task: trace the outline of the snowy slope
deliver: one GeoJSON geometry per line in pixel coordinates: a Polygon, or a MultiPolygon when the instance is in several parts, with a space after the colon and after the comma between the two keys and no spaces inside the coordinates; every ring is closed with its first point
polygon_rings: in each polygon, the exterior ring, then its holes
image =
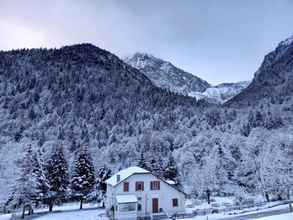
{"type": "Polygon", "coordinates": [[[124,59],[125,62],[134,67],[138,69],[152,81],[156,86],[164,88],[174,92],[182,94],[187,95],[194,92],[203,92],[210,87],[209,83],[192,74],[185,71],[175,66],[171,63],[158,58],[152,55],[144,53],[136,53],[132,56],[128,57],[124,59]]]}
{"type": "Polygon", "coordinates": [[[241,81],[243,82],[229,83],[223,83],[213,87],[207,88],[204,92],[200,93],[198,92],[194,93],[190,93],[189,96],[195,97],[198,99],[204,99],[212,103],[217,103],[221,104],[227,101],[232,98],[236,95],[238,94],[249,85],[250,81],[241,81]]]}

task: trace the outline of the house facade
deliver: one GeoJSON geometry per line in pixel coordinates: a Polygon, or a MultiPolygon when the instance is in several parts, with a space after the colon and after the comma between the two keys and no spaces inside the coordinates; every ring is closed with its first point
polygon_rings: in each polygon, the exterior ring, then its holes
{"type": "Polygon", "coordinates": [[[120,171],[106,181],[107,185],[106,199],[105,203],[108,215],[115,219],[128,219],[147,218],[151,218],[161,216],[170,216],[176,213],[184,212],[185,202],[185,194],[179,190],[172,184],[157,177],[147,170],[137,167],[130,167],[120,171]]]}

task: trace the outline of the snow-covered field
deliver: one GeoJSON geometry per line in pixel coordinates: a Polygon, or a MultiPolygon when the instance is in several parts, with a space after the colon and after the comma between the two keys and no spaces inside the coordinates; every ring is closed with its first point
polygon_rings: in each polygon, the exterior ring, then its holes
{"type": "Polygon", "coordinates": [[[273,216],[262,218],[256,219],[259,220],[292,220],[293,218],[293,213],[290,213],[286,214],[273,216]]]}
{"type": "MultiPolygon", "coordinates": [[[[85,210],[67,211],[47,214],[34,219],[38,220],[79,220],[95,220],[100,219],[98,215],[104,212],[104,210],[99,210],[96,209],[92,210],[85,210]]],[[[2,220],[1,218],[0,220],[2,220]]]]}
{"type": "MultiPolygon", "coordinates": [[[[79,203],[67,203],[60,206],[55,205],[53,208],[53,211],[75,211],[75,210],[79,211],[79,203]]],[[[95,203],[85,203],[83,206],[84,209],[93,209],[97,208],[97,204],[95,203]]],[[[46,212],[48,211],[48,207],[43,207],[45,208],[39,208],[35,210],[35,213],[39,213],[46,212]]]]}
{"type": "MultiPolygon", "coordinates": [[[[97,204],[93,203],[90,203],[84,204],[84,209],[82,210],[79,209],[79,203],[66,203],[68,204],[64,204],[61,206],[54,206],[53,211],[52,213],[49,213],[47,207],[41,208],[35,210],[35,215],[34,219],[41,220],[94,220],[98,220],[96,219],[102,220],[100,216],[98,216],[104,213],[105,213],[105,209],[97,208],[97,204]]],[[[3,215],[0,214],[0,220],[10,220],[11,218],[11,214],[3,215]]]]}

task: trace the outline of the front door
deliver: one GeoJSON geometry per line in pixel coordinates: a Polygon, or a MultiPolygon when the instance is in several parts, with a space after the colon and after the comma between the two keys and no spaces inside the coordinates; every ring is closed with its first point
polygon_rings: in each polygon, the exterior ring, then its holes
{"type": "Polygon", "coordinates": [[[157,198],[152,198],[152,212],[154,213],[158,213],[159,211],[159,199],[157,198]]]}

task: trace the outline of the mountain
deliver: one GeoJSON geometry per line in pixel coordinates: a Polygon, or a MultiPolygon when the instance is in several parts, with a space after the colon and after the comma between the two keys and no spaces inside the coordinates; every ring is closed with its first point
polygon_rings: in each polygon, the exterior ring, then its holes
{"type": "Polygon", "coordinates": [[[250,81],[241,81],[243,82],[229,83],[224,83],[211,87],[207,88],[204,92],[200,93],[198,92],[194,93],[190,93],[189,95],[198,99],[203,99],[211,103],[222,104],[232,98],[236,95],[238,94],[250,84],[250,81]]]}
{"type": "Polygon", "coordinates": [[[220,84],[216,86],[211,86],[210,84],[196,76],[185,71],[175,66],[171,63],[155,57],[152,55],[144,53],[136,53],[132,56],[128,57],[124,59],[124,61],[135,68],[139,69],[143,73],[158,87],[164,88],[176,93],[182,94],[199,99],[204,100],[210,103],[222,104],[239,93],[248,86],[249,82],[226,83],[220,84]]]}
{"type": "Polygon", "coordinates": [[[275,50],[266,55],[260,67],[255,74],[252,83],[245,89],[240,93],[226,103],[227,106],[241,107],[242,106],[252,106],[258,104],[262,102],[281,103],[291,98],[293,94],[293,36],[278,44],[275,50]]]}
{"type": "Polygon", "coordinates": [[[167,89],[173,92],[181,94],[188,95],[195,92],[203,92],[210,87],[209,83],[192,74],[185,71],[175,66],[171,63],[155,57],[152,55],[144,53],[136,53],[132,56],[128,57],[124,59],[124,61],[135,68],[139,69],[143,73],[157,86],[163,88],[167,89]]]}
{"type": "MultiPolygon", "coordinates": [[[[7,198],[7,194],[17,177],[18,169],[23,153],[24,146],[30,144],[35,149],[39,149],[46,155],[52,147],[58,144],[64,144],[68,160],[80,145],[88,145],[94,155],[97,167],[106,162],[104,158],[108,158],[113,167],[116,160],[123,164],[128,164],[127,160],[135,161],[134,157],[135,153],[128,157],[119,158],[119,153],[110,152],[110,150],[116,151],[120,147],[130,150],[130,144],[125,148],[127,142],[149,130],[172,130],[178,127],[177,122],[180,118],[195,114],[197,104],[195,99],[174,94],[153,85],[149,79],[138,70],[125,63],[116,56],[91,44],[80,44],[54,49],[26,49],[0,52],[0,204],[2,196],[7,198]]],[[[139,152],[132,148],[131,152],[139,152]]]]}

